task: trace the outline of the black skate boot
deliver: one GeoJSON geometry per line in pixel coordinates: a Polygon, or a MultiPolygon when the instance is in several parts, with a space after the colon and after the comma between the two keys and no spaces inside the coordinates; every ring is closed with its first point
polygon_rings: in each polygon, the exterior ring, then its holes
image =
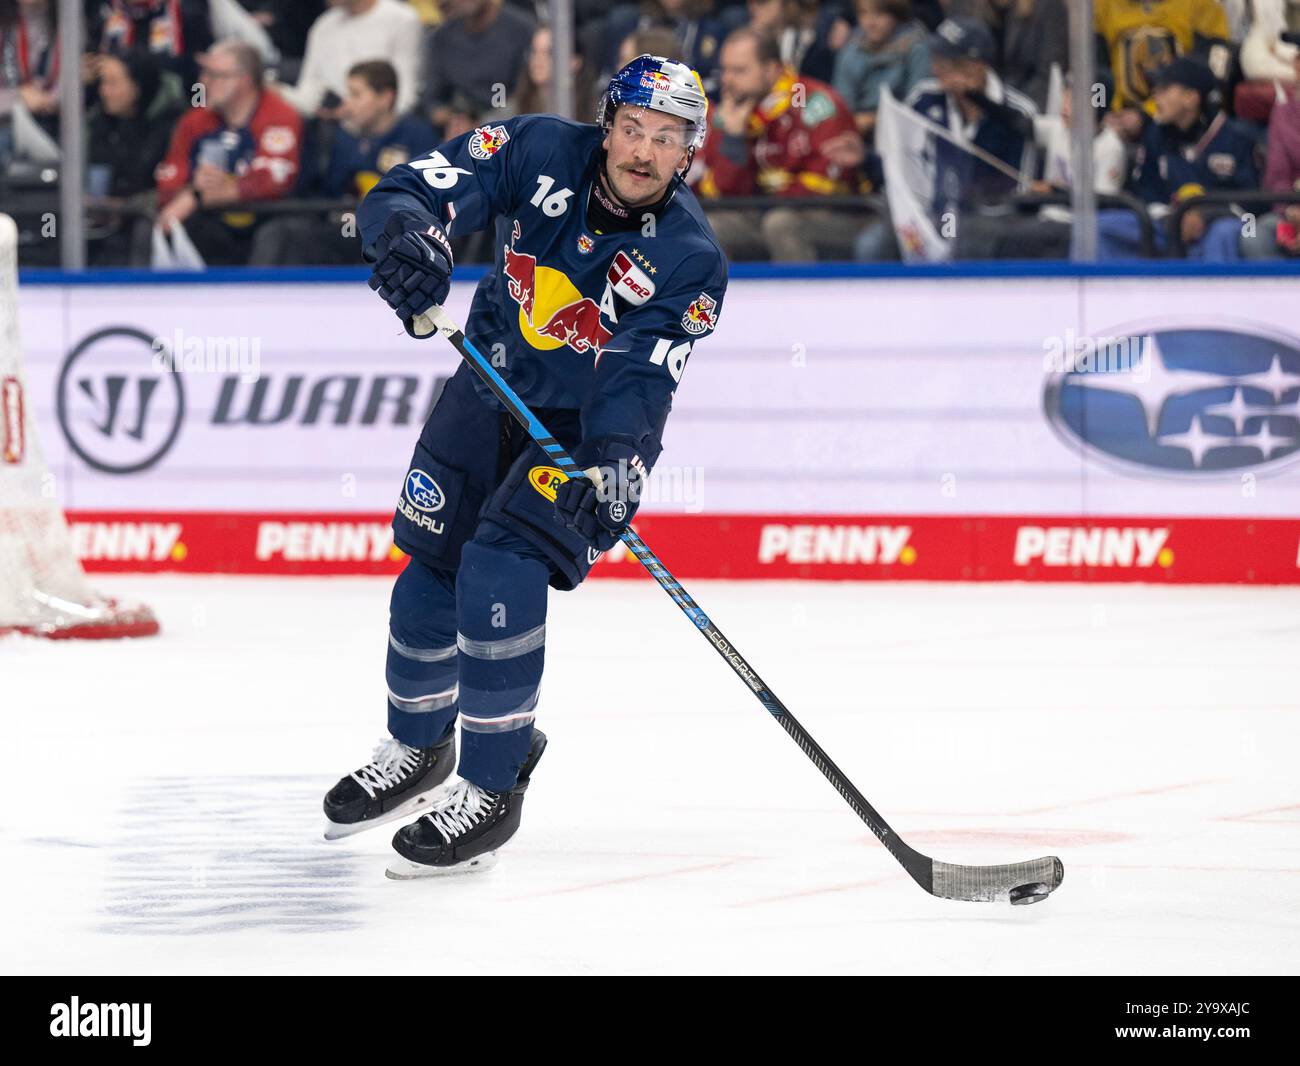
{"type": "Polygon", "coordinates": [[[455,730],[434,747],[414,749],[391,737],[378,745],[369,764],[341,779],[326,795],[323,806],[327,820],[324,837],[329,840],[341,838],[386,822],[407,817],[430,804],[433,791],[451,775],[456,763],[455,730]]]}
{"type": "Polygon", "coordinates": [[[523,795],[529,784],[531,773],[545,749],[547,739],[540,730],[534,729],[529,752],[521,768],[516,784],[506,792],[492,793],[462,779],[458,781],[432,803],[429,812],[414,823],[399,830],[392,841],[399,857],[393,859],[385,874],[392,879],[407,879],[483,870],[495,865],[497,849],[512,837],[520,824],[523,795]]]}

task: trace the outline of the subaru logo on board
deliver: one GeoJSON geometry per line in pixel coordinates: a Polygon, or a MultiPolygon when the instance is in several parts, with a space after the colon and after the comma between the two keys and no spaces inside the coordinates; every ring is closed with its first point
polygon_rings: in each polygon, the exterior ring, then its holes
{"type": "Polygon", "coordinates": [[[406,485],[406,494],[411,503],[420,511],[433,512],[441,509],[446,501],[445,495],[440,487],[429,474],[418,468],[409,472],[406,485]]]}
{"type": "Polygon", "coordinates": [[[1126,327],[1100,339],[1093,351],[1066,353],[1066,363],[1049,375],[1045,388],[1045,413],[1064,440],[1097,458],[1116,462],[1130,471],[1192,478],[1276,469],[1294,460],[1300,452],[1300,340],[1221,326],[1126,327]]]}

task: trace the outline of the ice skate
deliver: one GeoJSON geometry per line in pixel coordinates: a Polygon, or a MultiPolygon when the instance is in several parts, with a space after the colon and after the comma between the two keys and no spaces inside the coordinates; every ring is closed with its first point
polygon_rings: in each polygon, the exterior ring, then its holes
{"type": "Polygon", "coordinates": [[[431,804],[433,791],[449,777],[456,763],[455,731],[437,746],[421,749],[412,748],[394,738],[387,738],[376,747],[372,760],[365,766],[341,779],[326,795],[323,803],[326,820],[324,835],[327,840],[339,839],[372,827],[412,815],[431,804]]]}
{"type": "Polygon", "coordinates": [[[522,766],[516,784],[506,792],[492,793],[462,778],[434,800],[428,813],[414,823],[403,828],[394,836],[393,846],[398,853],[385,872],[389,878],[400,880],[480,871],[495,865],[498,849],[512,837],[520,824],[523,795],[528,786],[531,773],[545,748],[547,739],[540,730],[534,729],[529,753],[522,766]]]}

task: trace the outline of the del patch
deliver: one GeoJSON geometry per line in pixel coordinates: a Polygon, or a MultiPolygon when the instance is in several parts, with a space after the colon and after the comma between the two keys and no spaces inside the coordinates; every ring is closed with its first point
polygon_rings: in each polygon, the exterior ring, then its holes
{"type": "Polygon", "coordinates": [[[655,285],[646,272],[639,266],[624,252],[620,250],[615,255],[608,270],[607,279],[614,293],[634,305],[642,305],[654,294],[655,285]]]}

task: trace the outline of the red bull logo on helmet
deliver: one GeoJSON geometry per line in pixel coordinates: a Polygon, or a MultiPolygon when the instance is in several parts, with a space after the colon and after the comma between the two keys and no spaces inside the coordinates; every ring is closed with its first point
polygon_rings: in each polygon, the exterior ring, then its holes
{"type": "Polygon", "coordinates": [[[642,87],[654,91],[669,92],[672,84],[670,77],[665,73],[659,70],[642,71],[640,82],[642,87]]]}

